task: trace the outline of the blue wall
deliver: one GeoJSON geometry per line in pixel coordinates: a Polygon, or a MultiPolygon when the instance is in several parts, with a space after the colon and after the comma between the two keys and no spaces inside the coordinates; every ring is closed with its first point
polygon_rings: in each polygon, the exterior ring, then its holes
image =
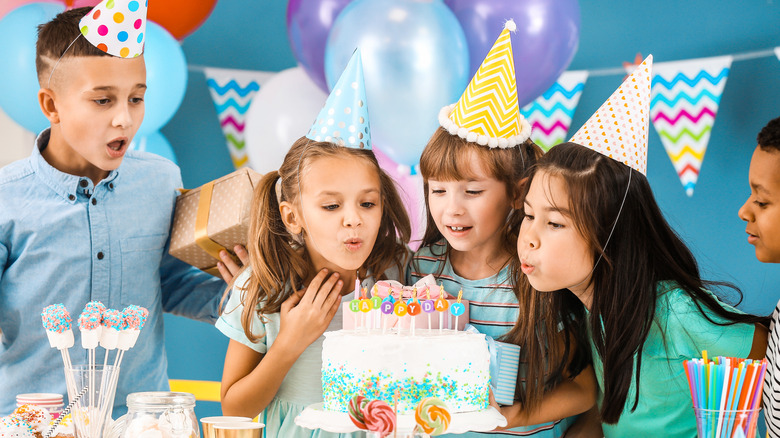
{"type": "MultiPolygon", "coordinates": [[[[756,262],[752,246],[747,244],[744,224],[737,216],[737,211],[748,195],[747,172],[757,133],[767,121],[780,115],[780,63],[775,56],[733,63],[693,198],[686,196],[657,134],[651,126],[647,174],[659,203],[668,219],[695,252],[706,278],[732,281],[742,288],[745,298],[740,308],[754,313],[769,314],[780,297],[780,267],[756,262]]],[[[580,2],[582,19],[579,49],[571,65],[570,70],[613,68],[633,59],[636,53],[653,54],[656,62],[724,55],[766,49],[780,45],[780,3],[772,0],[747,0],[738,2],[721,0],[586,0],[580,2]]],[[[279,0],[221,0],[206,23],[184,41],[183,46],[189,64],[229,68],[276,71],[296,66],[284,31],[286,2],[279,0]]],[[[185,99],[178,113],[163,130],[176,152],[186,187],[194,187],[232,171],[232,166],[202,72],[191,71],[185,99]]],[[[220,381],[227,340],[212,327],[166,314],[166,331],[171,378],[220,381]]],[[[572,124],[573,129],[581,125],[620,84],[623,75],[590,77],[587,82],[572,124]]],[[[200,416],[219,414],[218,403],[199,403],[196,413],[200,416]]]]}

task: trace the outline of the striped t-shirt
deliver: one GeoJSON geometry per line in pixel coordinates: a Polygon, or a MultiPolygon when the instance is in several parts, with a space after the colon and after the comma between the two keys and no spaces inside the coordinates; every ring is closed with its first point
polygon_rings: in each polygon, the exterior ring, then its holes
{"type": "Polygon", "coordinates": [[[772,438],[780,438],[780,362],[778,346],[780,341],[780,302],[778,304],[772,315],[769,332],[766,356],[768,363],[764,381],[763,394],[763,404],[768,436],[772,438]]]}
{"type": "MultiPolygon", "coordinates": [[[[504,267],[499,273],[484,279],[473,280],[462,278],[455,273],[447,255],[447,242],[442,240],[430,246],[422,247],[414,254],[406,275],[407,284],[412,284],[429,274],[435,275],[437,284],[441,283],[449,294],[457,294],[462,287],[463,293],[462,299],[469,301],[469,323],[485,335],[498,338],[511,330],[518,318],[518,303],[513,290],[513,285],[509,275],[509,267],[504,267]]],[[[480,433],[470,433],[452,436],[457,438],[496,436],[525,436],[557,438],[563,436],[569,425],[574,422],[575,417],[570,417],[559,421],[498,432],[480,433]]],[[[522,362],[520,373],[524,373],[522,362]]]]}

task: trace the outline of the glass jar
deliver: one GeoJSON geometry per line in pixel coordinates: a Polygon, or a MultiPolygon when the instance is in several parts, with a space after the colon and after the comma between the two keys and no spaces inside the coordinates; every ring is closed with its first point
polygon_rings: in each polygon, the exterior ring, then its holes
{"type": "Polygon", "coordinates": [[[127,399],[128,412],[124,417],[124,425],[121,438],[137,438],[143,436],[154,436],[162,438],[200,438],[200,433],[198,423],[194,412],[195,398],[193,394],[177,392],[140,392],[128,394],[127,399]]]}

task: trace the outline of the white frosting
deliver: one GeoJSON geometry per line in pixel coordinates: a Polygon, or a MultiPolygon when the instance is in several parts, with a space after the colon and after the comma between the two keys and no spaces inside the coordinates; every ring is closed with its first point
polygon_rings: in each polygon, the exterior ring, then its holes
{"type": "Polygon", "coordinates": [[[402,330],[400,335],[394,330],[383,335],[381,329],[343,330],[325,333],[322,356],[322,374],[324,410],[346,412],[352,395],[359,394],[371,399],[381,399],[393,406],[395,391],[399,392],[398,413],[412,412],[421,398],[431,396],[438,397],[446,403],[451,413],[483,410],[488,407],[489,369],[489,354],[484,335],[459,331],[417,329],[414,336],[407,330],[402,330]]]}

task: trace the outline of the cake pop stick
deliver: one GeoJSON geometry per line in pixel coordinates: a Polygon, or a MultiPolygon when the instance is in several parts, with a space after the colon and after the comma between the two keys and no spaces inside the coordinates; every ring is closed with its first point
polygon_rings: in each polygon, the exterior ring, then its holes
{"type": "MultiPolygon", "coordinates": [[[[79,317],[78,321],[82,339],[82,347],[88,351],[89,387],[94,388],[95,350],[99,343],[102,317],[102,313],[105,309],[101,302],[94,301],[87,304],[79,317]]],[[[88,407],[91,409],[94,405],[94,391],[90,391],[88,407]]]]}

